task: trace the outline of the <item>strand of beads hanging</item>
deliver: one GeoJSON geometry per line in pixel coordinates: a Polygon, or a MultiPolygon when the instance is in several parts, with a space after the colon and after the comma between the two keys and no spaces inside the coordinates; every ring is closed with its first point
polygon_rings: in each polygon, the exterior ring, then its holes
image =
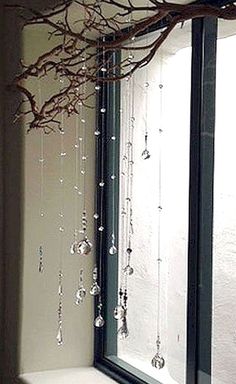
{"type": "Polygon", "coordinates": [[[75,301],[76,305],[82,304],[84,301],[86,294],[86,290],[83,283],[83,269],[80,269],[80,273],[79,280],[78,290],[76,292],[76,299],[75,301]]]}
{"type": "Polygon", "coordinates": [[[134,269],[133,268],[130,264],[132,250],[129,246],[126,251],[127,255],[127,264],[124,268],[123,271],[125,275],[130,276],[134,273],[134,269]]]}
{"type": "Polygon", "coordinates": [[[41,245],[39,248],[39,264],[38,269],[39,273],[43,273],[44,269],[43,258],[43,248],[41,245]]]}
{"type": "Polygon", "coordinates": [[[117,254],[117,247],[115,245],[115,236],[113,232],[111,238],[111,243],[112,243],[110,248],[109,249],[109,253],[110,255],[114,255],[117,254]]]}
{"type": "Polygon", "coordinates": [[[127,324],[127,299],[128,301],[127,289],[125,289],[123,296],[123,308],[124,310],[123,315],[120,320],[122,321],[120,328],[119,328],[117,333],[119,338],[121,339],[125,339],[129,336],[129,332],[127,324]]]}
{"type": "Polygon", "coordinates": [[[154,368],[161,369],[165,366],[165,361],[163,357],[160,352],[161,340],[160,342],[160,337],[159,334],[156,342],[157,350],[157,351],[151,362],[151,363],[154,368]]]}
{"type": "Polygon", "coordinates": [[[92,279],[93,277],[93,282],[90,289],[90,293],[92,296],[96,296],[100,294],[101,290],[100,286],[99,286],[97,281],[98,279],[98,269],[96,265],[93,270],[92,279]]]}
{"type": "Polygon", "coordinates": [[[63,294],[62,281],[63,275],[61,269],[59,272],[59,279],[58,294],[59,298],[58,313],[58,328],[57,335],[56,337],[58,346],[60,346],[63,344],[63,340],[62,323],[62,298],[63,294]]]}
{"type": "Polygon", "coordinates": [[[98,315],[95,319],[94,322],[94,326],[97,328],[102,328],[104,326],[105,322],[105,321],[102,315],[102,308],[103,306],[101,301],[101,297],[99,297],[99,303],[97,307],[98,309],[98,315]]]}

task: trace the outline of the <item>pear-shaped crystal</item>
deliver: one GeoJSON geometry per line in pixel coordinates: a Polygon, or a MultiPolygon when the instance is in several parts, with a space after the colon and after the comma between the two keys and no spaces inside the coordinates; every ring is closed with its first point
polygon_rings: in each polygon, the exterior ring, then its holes
{"type": "Polygon", "coordinates": [[[78,247],[78,253],[82,255],[87,255],[91,252],[92,248],[92,244],[86,236],[82,241],[79,242],[78,247]]]}
{"type": "Polygon", "coordinates": [[[122,318],[122,324],[117,333],[118,333],[119,338],[121,339],[125,339],[129,336],[129,332],[128,330],[126,317],[122,318]]]}
{"type": "Polygon", "coordinates": [[[105,322],[101,314],[99,314],[94,321],[94,326],[98,328],[100,328],[104,326],[105,322]]]}
{"type": "Polygon", "coordinates": [[[91,287],[90,292],[91,295],[94,296],[99,295],[101,291],[101,290],[97,282],[95,280],[91,287]]]}
{"type": "Polygon", "coordinates": [[[114,309],[113,315],[116,320],[121,320],[125,315],[125,310],[123,306],[121,305],[117,305],[114,309]]]}
{"type": "Polygon", "coordinates": [[[76,299],[75,303],[78,305],[82,303],[83,303],[84,299],[86,295],[86,291],[84,287],[81,287],[77,290],[76,295],[76,299]]]}
{"type": "Polygon", "coordinates": [[[61,346],[63,344],[63,340],[62,329],[61,324],[58,329],[57,338],[56,336],[58,346],[61,346]]]}

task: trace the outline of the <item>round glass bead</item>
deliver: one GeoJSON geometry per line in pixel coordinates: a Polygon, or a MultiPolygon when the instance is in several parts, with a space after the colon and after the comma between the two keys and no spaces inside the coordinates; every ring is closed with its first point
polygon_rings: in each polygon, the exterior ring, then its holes
{"type": "Polygon", "coordinates": [[[103,187],[105,185],[104,181],[101,181],[99,184],[100,187],[103,187]]]}
{"type": "Polygon", "coordinates": [[[97,315],[99,316],[94,320],[94,326],[98,328],[100,328],[104,326],[105,322],[102,316],[101,315],[97,315]]]}
{"type": "Polygon", "coordinates": [[[109,249],[109,253],[110,255],[114,255],[117,254],[117,247],[116,249],[115,245],[112,245],[109,249]]]}
{"type": "Polygon", "coordinates": [[[99,136],[101,132],[99,130],[95,130],[94,134],[96,135],[94,136],[99,136]]]}
{"type": "Polygon", "coordinates": [[[99,218],[99,214],[97,213],[94,214],[94,219],[98,220],[97,219],[99,218]]]}
{"type": "Polygon", "coordinates": [[[146,149],[142,152],[141,156],[143,160],[149,159],[151,157],[150,152],[146,149]]]}
{"type": "Polygon", "coordinates": [[[100,90],[101,88],[101,86],[100,85],[96,85],[95,88],[95,90],[100,90]]]}
{"type": "Polygon", "coordinates": [[[101,113],[105,113],[106,112],[106,108],[102,108],[100,109],[101,113]]]}
{"type": "Polygon", "coordinates": [[[101,226],[97,229],[101,232],[105,229],[103,228],[105,227],[101,226]]]}

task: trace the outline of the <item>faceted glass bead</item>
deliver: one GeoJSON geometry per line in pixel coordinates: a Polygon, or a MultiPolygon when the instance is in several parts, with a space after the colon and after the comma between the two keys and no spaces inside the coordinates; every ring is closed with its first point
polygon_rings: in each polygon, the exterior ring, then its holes
{"type": "Polygon", "coordinates": [[[102,316],[100,315],[102,314],[99,314],[94,321],[94,326],[98,328],[100,328],[104,326],[105,322],[102,316]]]}
{"type": "Polygon", "coordinates": [[[141,156],[143,160],[149,159],[151,155],[150,156],[150,152],[146,149],[142,152],[141,156]]]}
{"type": "Polygon", "coordinates": [[[116,175],[111,175],[111,179],[114,180],[116,179],[116,175]]]}
{"type": "Polygon", "coordinates": [[[95,88],[95,90],[100,90],[101,88],[101,86],[100,85],[96,85],[95,88]]]}
{"type": "Polygon", "coordinates": [[[165,361],[163,357],[158,353],[156,353],[156,354],[153,358],[151,362],[151,363],[154,368],[161,369],[165,366],[165,361]]]}
{"type": "Polygon", "coordinates": [[[99,184],[100,187],[103,187],[105,185],[104,181],[101,181],[99,184]]]}
{"type": "Polygon", "coordinates": [[[94,215],[94,219],[96,219],[96,221],[99,217],[98,213],[95,213],[94,215]]]}
{"type": "Polygon", "coordinates": [[[79,242],[78,247],[78,253],[82,255],[87,255],[91,252],[92,248],[92,244],[86,236],[82,241],[79,242]]]}
{"type": "Polygon", "coordinates": [[[94,134],[96,135],[94,136],[99,136],[101,132],[99,130],[95,130],[94,134]]]}
{"type": "Polygon", "coordinates": [[[101,290],[97,282],[95,281],[92,285],[90,290],[90,294],[93,296],[96,296],[100,294],[101,290]]]}
{"type": "Polygon", "coordinates": [[[117,247],[116,249],[115,245],[112,245],[109,249],[109,253],[110,255],[114,255],[117,254],[117,247]]]}
{"type": "Polygon", "coordinates": [[[102,226],[101,226],[97,229],[101,232],[105,231],[104,230],[104,227],[102,226]]]}
{"type": "Polygon", "coordinates": [[[116,320],[121,320],[125,315],[125,310],[122,305],[117,305],[114,309],[113,315],[116,320]]]}
{"type": "Polygon", "coordinates": [[[102,108],[100,109],[101,113],[105,113],[106,112],[106,108],[102,108]]]}

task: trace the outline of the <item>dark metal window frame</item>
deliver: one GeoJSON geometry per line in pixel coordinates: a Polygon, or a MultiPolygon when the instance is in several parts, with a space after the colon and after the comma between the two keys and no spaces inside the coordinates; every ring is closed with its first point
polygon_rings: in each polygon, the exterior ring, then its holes
{"type": "MultiPolygon", "coordinates": [[[[211,384],[211,346],[212,324],[212,243],[213,207],[214,151],[215,106],[217,22],[216,18],[204,18],[192,20],[192,59],[191,92],[190,145],[189,214],[188,265],[187,329],[186,384],[211,384]]],[[[99,209],[102,200],[105,230],[102,236],[98,233],[97,240],[97,261],[101,264],[103,286],[102,293],[104,304],[104,311],[107,322],[105,328],[96,330],[95,335],[95,351],[94,366],[118,382],[124,384],[161,384],[155,380],[115,357],[117,345],[116,338],[116,323],[109,320],[116,304],[118,280],[118,259],[114,257],[107,258],[109,237],[107,229],[111,227],[111,192],[108,182],[106,191],[97,190],[97,205],[99,209]],[[109,338],[109,352],[106,343],[109,338]],[[113,270],[112,278],[108,278],[113,270]],[[108,354],[113,358],[106,358],[108,354]]],[[[98,101],[98,110],[100,110],[102,101],[106,103],[108,113],[106,119],[99,117],[98,123],[102,132],[97,143],[97,167],[96,172],[97,186],[103,174],[105,183],[111,173],[112,155],[109,143],[111,134],[115,129],[117,140],[119,136],[120,123],[119,119],[120,101],[120,89],[118,83],[107,83],[102,88],[102,95],[98,101]]],[[[117,142],[116,165],[116,172],[119,173],[119,142],[117,142]]],[[[119,54],[113,54],[113,64],[119,60],[119,54]]],[[[117,179],[116,186],[116,200],[118,201],[119,187],[117,179]]],[[[222,5],[232,1],[217,1],[213,4],[222,5]]],[[[163,23],[155,26],[155,30],[163,27],[163,23]]],[[[116,230],[118,233],[118,216],[117,214],[116,230]]],[[[213,5],[212,1],[202,1],[213,5]]]]}

